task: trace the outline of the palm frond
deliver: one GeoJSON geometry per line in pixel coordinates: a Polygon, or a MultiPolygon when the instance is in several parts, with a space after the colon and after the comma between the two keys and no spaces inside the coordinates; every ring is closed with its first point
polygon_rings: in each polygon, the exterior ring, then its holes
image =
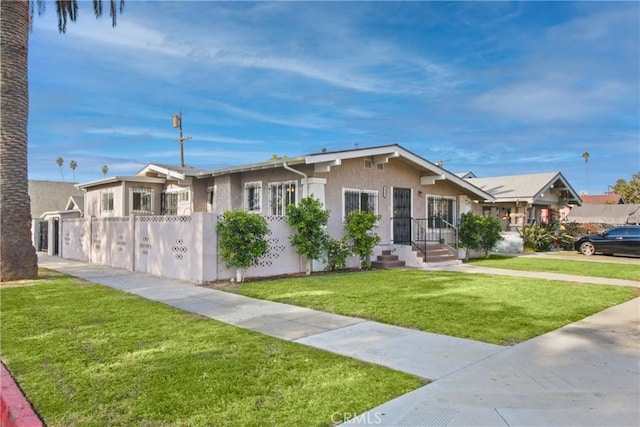
{"type": "Polygon", "coordinates": [[[77,18],[78,5],[76,0],[55,0],[56,10],[58,18],[58,28],[61,33],[66,33],[66,28],[68,20],[75,22],[77,18]]]}

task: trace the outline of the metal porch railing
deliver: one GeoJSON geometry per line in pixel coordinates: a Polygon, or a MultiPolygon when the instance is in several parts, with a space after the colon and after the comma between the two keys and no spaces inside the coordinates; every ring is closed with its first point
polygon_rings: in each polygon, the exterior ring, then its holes
{"type": "Polygon", "coordinates": [[[394,238],[393,243],[398,244],[412,245],[421,253],[424,259],[426,259],[428,243],[439,243],[451,249],[457,253],[458,247],[458,228],[441,217],[437,216],[433,217],[420,219],[409,217],[395,217],[391,219],[394,232],[394,238]]]}

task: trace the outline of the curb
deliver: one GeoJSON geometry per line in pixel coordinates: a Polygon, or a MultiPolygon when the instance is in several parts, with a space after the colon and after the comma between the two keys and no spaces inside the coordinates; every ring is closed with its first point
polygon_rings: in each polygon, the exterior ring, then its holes
{"type": "Polygon", "coordinates": [[[45,426],[26,399],[21,390],[4,365],[4,363],[0,363],[0,425],[4,427],[40,427],[45,426]]]}

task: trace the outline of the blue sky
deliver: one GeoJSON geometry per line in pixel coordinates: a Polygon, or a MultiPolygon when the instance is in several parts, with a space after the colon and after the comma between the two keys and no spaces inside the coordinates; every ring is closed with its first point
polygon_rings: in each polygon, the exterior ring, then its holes
{"type": "Polygon", "coordinates": [[[128,1],[113,30],[108,16],[95,20],[90,2],[81,2],[78,22],[70,24],[65,35],[57,33],[55,7],[49,3],[45,14],[36,18],[30,40],[29,178],[62,180],[55,158],[64,157],[63,173],[67,181],[74,180],[68,161],[77,161],[76,182],[102,178],[101,166],[107,164],[110,175],[132,175],[149,162],[179,164],[178,133],[172,126],[171,116],[183,111],[184,132],[193,139],[185,143],[185,163],[195,167],[210,169],[268,160],[273,154],[295,156],[309,153],[397,143],[431,161],[442,161],[451,172],[473,171],[478,177],[561,171],[578,192],[602,193],[619,178],[628,179],[640,170],[640,2],[280,2],[128,1]],[[581,155],[586,151],[591,154],[587,166],[581,155]]]}

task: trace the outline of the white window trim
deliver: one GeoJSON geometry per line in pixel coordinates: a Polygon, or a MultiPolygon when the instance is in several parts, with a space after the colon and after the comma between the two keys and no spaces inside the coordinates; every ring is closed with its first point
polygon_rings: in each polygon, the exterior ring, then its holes
{"type": "MultiPolygon", "coordinates": [[[[341,199],[342,206],[342,221],[344,222],[346,218],[346,211],[345,196],[347,191],[351,191],[356,192],[373,194],[376,198],[375,211],[374,213],[376,216],[379,215],[379,206],[380,202],[379,197],[379,190],[372,190],[352,188],[342,188],[342,201],[341,199]]],[[[362,210],[360,205],[357,209],[362,210]]],[[[360,204],[360,198],[358,202],[360,204]]]]}
{"type": "Polygon", "coordinates": [[[115,192],[112,190],[104,190],[100,192],[100,213],[103,214],[113,214],[115,209],[115,192]],[[106,195],[110,195],[110,197],[112,201],[112,209],[104,209],[103,202],[103,197],[106,195]]]}
{"type": "Polygon", "coordinates": [[[262,213],[262,181],[252,181],[250,182],[245,182],[244,187],[243,200],[244,210],[248,212],[258,213],[262,213]],[[248,197],[249,195],[248,190],[250,187],[254,187],[258,189],[258,198],[257,209],[249,210],[249,202],[248,197]]]}
{"type": "MultiPolygon", "coordinates": [[[[458,214],[457,209],[458,211],[457,201],[456,197],[452,196],[446,196],[434,194],[427,194],[425,198],[427,217],[429,210],[429,199],[434,198],[450,200],[454,203],[452,205],[453,209],[453,213],[452,217],[453,221],[452,223],[454,226],[458,226],[458,214]]],[[[432,227],[427,227],[430,228],[432,227]]]]}
{"type": "MultiPolygon", "coordinates": [[[[293,204],[297,204],[299,195],[299,187],[298,182],[294,180],[289,180],[291,181],[271,182],[268,183],[268,213],[271,215],[278,215],[276,214],[272,214],[272,207],[273,203],[272,196],[272,188],[276,186],[292,185],[295,187],[295,191],[293,204]]],[[[286,206],[284,205],[285,197],[279,202],[283,203],[282,210],[282,214],[278,216],[285,216],[286,206]]]]}
{"type": "Polygon", "coordinates": [[[149,188],[129,188],[129,205],[131,213],[139,213],[150,214],[154,212],[154,190],[149,188]],[[141,193],[142,195],[147,194],[150,196],[150,205],[148,210],[140,209],[142,210],[134,210],[133,201],[134,193],[141,193]]]}

